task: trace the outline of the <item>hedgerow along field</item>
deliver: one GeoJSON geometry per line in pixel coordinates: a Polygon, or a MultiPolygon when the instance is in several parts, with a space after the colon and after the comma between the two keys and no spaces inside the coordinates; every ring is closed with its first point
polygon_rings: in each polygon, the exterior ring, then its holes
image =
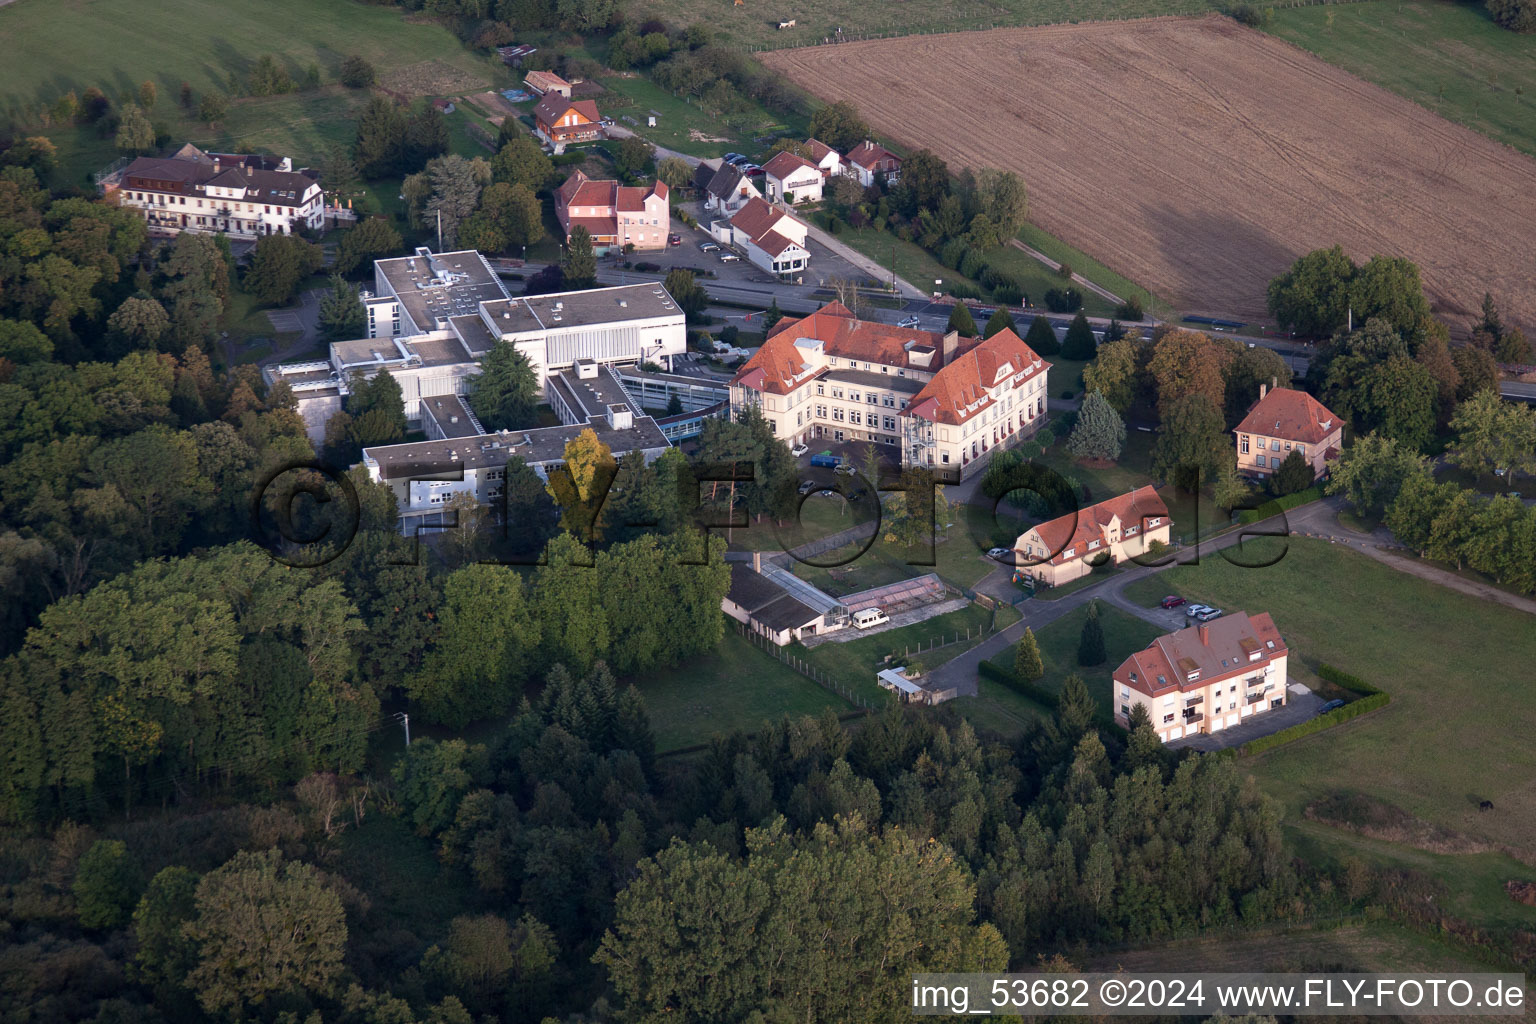
{"type": "MultiPolygon", "coordinates": [[[[1529,740],[1536,727],[1536,693],[1524,683],[1536,658],[1536,631],[1526,613],[1457,593],[1325,541],[1290,536],[1279,562],[1263,568],[1242,568],[1215,554],[1196,565],[1175,567],[1127,588],[1127,595],[1150,606],[1168,592],[1227,609],[1271,613],[1293,654],[1309,667],[1326,662],[1391,693],[1389,706],[1333,729],[1310,735],[1241,763],[1286,808],[1288,821],[1322,849],[1394,860],[1410,859],[1429,872],[1454,878],[1459,863],[1500,856],[1496,852],[1448,858],[1371,840],[1302,820],[1305,806],[1338,790],[1351,790],[1393,805],[1419,819],[1481,841],[1536,868],[1536,748],[1529,740]],[[1484,798],[1495,805],[1495,814],[1478,809],[1484,798]]],[[[1244,558],[1257,563],[1276,553],[1277,540],[1260,540],[1244,558]]],[[[1483,894],[1496,904],[1503,897],[1483,894]]],[[[1536,909],[1526,919],[1536,924],[1536,909]]]]}
{"type": "Polygon", "coordinates": [[[1399,94],[1439,114],[1532,155],[1536,155],[1536,45],[1531,38],[1500,28],[1491,20],[1482,4],[1396,0],[1274,9],[1263,26],[1267,31],[1359,76],[1399,94]]]}
{"type": "Polygon", "coordinates": [[[397,73],[400,83],[510,85],[511,75],[494,57],[467,51],[453,34],[439,24],[407,20],[399,8],[341,0],[263,0],[255,4],[213,4],[203,0],[158,0],[148,4],[122,0],[20,0],[0,8],[0,38],[9,45],[0,69],[0,121],[30,132],[41,129],[60,147],[61,178],[72,181],[117,157],[111,138],[100,138],[93,126],[41,126],[37,115],[66,93],[99,86],[116,105],[137,92],[140,82],[154,80],[159,94],[150,119],[175,141],[225,147],[238,145],[293,156],[298,163],[319,163],[328,144],[350,144],[366,92],[335,85],[342,59],[355,53],[373,62],[384,85],[397,73]],[[297,83],[312,64],[320,68],[322,89],[271,97],[233,98],[227,118],[214,130],[187,115],[177,104],[180,84],[188,81],[197,97],[210,90],[230,95],[230,74],[243,81],[263,54],[274,55],[297,83]],[[408,73],[412,69],[435,70],[432,76],[408,73]]]}
{"type": "Polygon", "coordinates": [[[1466,319],[1490,290],[1526,330],[1536,329],[1536,292],[1529,288],[1529,224],[1536,222],[1536,162],[1257,30],[1214,16],[924,36],[763,53],[762,60],[824,100],[849,99],[876,129],[906,148],[930,147],[954,167],[1002,167],[1020,172],[1030,189],[1032,221],[1186,311],[1265,319],[1266,283],[1307,250],[1339,243],[1360,261],[1378,252],[1406,256],[1421,266],[1432,302],[1452,323],[1466,319]],[[966,81],[989,83],[986,89],[954,88],[966,81]]]}

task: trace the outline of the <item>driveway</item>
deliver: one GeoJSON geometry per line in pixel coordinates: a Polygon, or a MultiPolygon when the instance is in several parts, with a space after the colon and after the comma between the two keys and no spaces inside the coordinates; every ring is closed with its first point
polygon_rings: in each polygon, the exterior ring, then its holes
{"type": "Polygon", "coordinates": [[[265,366],[286,361],[299,354],[311,350],[320,336],[318,320],[320,301],[327,289],[312,289],[301,293],[297,304],[279,309],[268,310],[266,315],[276,333],[299,333],[299,337],[281,351],[275,352],[261,360],[258,365],[265,366]]]}
{"type": "Polygon", "coordinates": [[[1211,733],[1203,733],[1177,740],[1169,741],[1166,745],[1171,748],[1185,747],[1208,752],[1237,746],[1254,739],[1272,734],[1315,717],[1325,701],[1301,683],[1288,681],[1287,703],[1281,707],[1258,714],[1237,725],[1211,733]]]}

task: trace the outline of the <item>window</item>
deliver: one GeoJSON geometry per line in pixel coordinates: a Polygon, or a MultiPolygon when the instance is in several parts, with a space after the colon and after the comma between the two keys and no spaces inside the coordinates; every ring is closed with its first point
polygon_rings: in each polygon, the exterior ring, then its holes
{"type": "Polygon", "coordinates": [[[824,384],[818,383],[816,386],[816,394],[819,396],[825,396],[825,388],[824,384]]]}
{"type": "Polygon", "coordinates": [[[825,418],[827,414],[827,406],[821,404],[816,405],[816,414],[818,417],[825,418]]]}
{"type": "Polygon", "coordinates": [[[844,395],[842,388],[833,388],[831,395],[834,399],[843,399],[844,395]]]}
{"type": "Polygon", "coordinates": [[[896,422],[894,418],[887,415],[884,419],[884,429],[888,431],[896,431],[896,422]]]}
{"type": "Polygon", "coordinates": [[[1255,460],[1258,467],[1266,467],[1266,456],[1262,455],[1257,455],[1255,460]]]}
{"type": "Polygon", "coordinates": [[[948,464],[950,461],[950,454],[947,450],[941,454],[941,462],[944,464],[948,464]]]}
{"type": "Polygon", "coordinates": [[[1240,452],[1243,454],[1249,454],[1250,450],[1250,441],[1248,435],[1240,435],[1240,452]]]}
{"type": "Polygon", "coordinates": [[[1277,439],[1271,439],[1271,451],[1280,451],[1280,441],[1277,439]]]}
{"type": "Polygon", "coordinates": [[[849,422],[854,425],[860,425],[862,422],[862,415],[860,411],[855,410],[849,412],[849,422]]]}
{"type": "Polygon", "coordinates": [[[1164,715],[1163,720],[1164,724],[1169,724],[1173,722],[1175,718],[1174,714],[1171,713],[1164,715]]]}
{"type": "Polygon", "coordinates": [[[848,399],[853,402],[860,402],[861,400],[860,392],[856,391],[849,391],[848,395],[848,399]]]}
{"type": "Polygon", "coordinates": [[[1129,699],[1129,689],[1123,685],[1121,688],[1121,699],[1129,699]]]}
{"type": "Polygon", "coordinates": [[[1305,445],[1301,444],[1296,444],[1296,451],[1304,457],[1306,453],[1305,445]]]}
{"type": "Polygon", "coordinates": [[[1123,703],[1120,707],[1120,712],[1122,717],[1129,718],[1129,706],[1123,703]]]}

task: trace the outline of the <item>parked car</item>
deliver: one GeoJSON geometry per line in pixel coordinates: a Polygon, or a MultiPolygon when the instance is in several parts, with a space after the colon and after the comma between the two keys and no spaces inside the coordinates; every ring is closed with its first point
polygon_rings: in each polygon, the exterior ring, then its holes
{"type": "Polygon", "coordinates": [[[841,463],[841,457],[834,455],[829,451],[824,451],[815,455],[811,456],[810,465],[814,467],[838,467],[841,463]]]}
{"type": "Polygon", "coordinates": [[[738,153],[731,152],[723,154],[722,158],[723,162],[734,165],[739,161],[747,159],[746,157],[738,153]]]}
{"type": "Polygon", "coordinates": [[[842,463],[835,467],[834,472],[835,474],[851,476],[856,474],[857,470],[850,464],[842,463]]]}
{"type": "Polygon", "coordinates": [[[798,489],[798,493],[802,495],[808,494],[819,486],[815,481],[808,480],[801,483],[798,489]]]}
{"type": "Polygon", "coordinates": [[[680,246],[682,241],[680,234],[674,234],[669,235],[668,243],[672,246],[680,246]]]}
{"type": "Polygon", "coordinates": [[[701,251],[708,252],[716,251],[720,249],[720,244],[713,242],[708,241],[699,243],[699,247],[701,251]]]}
{"type": "Polygon", "coordinates": [[[920,322],[918,317],[914,316],[909,316],[899,321],[897,325],[899,328],[908,329],[917,328],[920,322]]]}
{"type": "Polygon", "coordinates": [[[734,154],[726,162],[740,169],[751,162],[746,156],[738,154],[734,154]]]}
{"type": "Polygon", "coordinates": [[[831,498],[837,496],[835,491],[830,489],[825,489],[820,492],[820,496],[826,498],[831,498]]]}
{"type": "Polygon", "coordinates": [[[1212,609],[1202,604],[1187,604],[1185,611],[1185,615],[1190,618],[1195,618],[1201,613],[1212,609]]]}
{"type": "Polygon", "coordinates": [[[1012,548],[994,547],[987,551],[987,557],[995,559],[1000,559],[1011,552],[1012,548]]]}
{"type": "Polygon", "coordinates": [[[1162,608],[1166,609],[1170,609],[1186,604],[1185,599],[1177,595],[1169,595],[1160,602],[1162,608]]]}
{"type": "Polygon", "coordinates": [[[890,618],[883,610],[878,608],[867,608],[854,613],[852,620],[855,626],[860,629],[864,629],[890,622],[890,618]]]}
{"type": "Polygon", "coordinates": [[[797,457],[803,456],[808,450],[808,448],[804,443],[794,445],[791,449],[792,456],[797,457]]]}
{"type": "Polygon", "coordinates": [[[763,174],[764,172],[761,166],[751,162],[739,165],[739,169],[745,174],[749,176],[755,176],[763,174]]]}
{"type": "Polygon", "coordinates": [[[1318,714],[1324,714],[1345,706],[1345,700],[1335,699],[1327,702],[1320,706],[1318,710],[1318,714]]]}
{"type": "Polygon", "coordinates": [[[1221,609],[1213,608],[1208,608],[1196,616],[1197,620],[1203,623],[1211,621],[1222,616],[1224,613],[1221,609]]]}
{"type": "Polygon", "coordinates": [[[727,252],[721,252],[719,256],[720,261],[726,263],[736,262],[740,261],[741,257],[733,253],[727,252]]]}

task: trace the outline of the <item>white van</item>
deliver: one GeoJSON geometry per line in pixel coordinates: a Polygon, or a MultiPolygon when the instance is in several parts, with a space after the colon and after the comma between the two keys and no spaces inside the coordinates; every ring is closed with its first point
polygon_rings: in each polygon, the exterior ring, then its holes
{"type": "Polygon", "coordinates": [[[853,624],[860,629],[865,629],[889,622],[891,618],[878,607],[874,607],[861,610],[853,614],[853,624]]]}

